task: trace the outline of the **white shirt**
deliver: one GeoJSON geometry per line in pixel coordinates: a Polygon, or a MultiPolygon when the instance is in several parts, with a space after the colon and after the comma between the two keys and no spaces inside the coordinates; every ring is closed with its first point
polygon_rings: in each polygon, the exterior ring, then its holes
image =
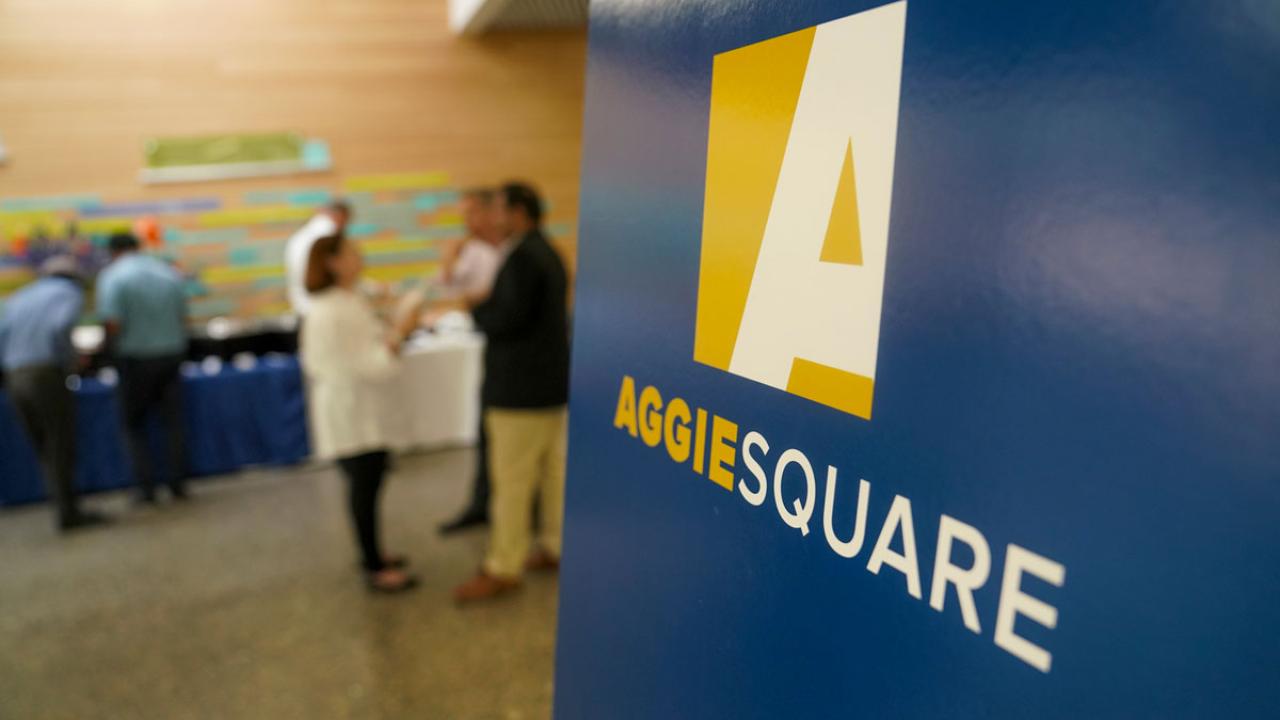
{"type": "Polygon", "coordinates": [[[491,244],[482,240],[471,238],[464,243],[452,271],[450,281],[446,286],[453,294],[466,295],[488,295],[504,258],[503,253],[491,244]]]}
{"type": "Polygon", "coordinates": [[[392,389],[400,367],[398,359],[385,344],[385,330],[368,302],[355,291],[332,288],[310,297],[307,317],[300,336],[300,356],[310,387],[310,420],[315,453],[322,459],[342,458],[390,448],[393,441],[392,413],[388,412],[392,389]]]}
{"type": "Polygon", "coordinates": [[[305,286],[305,279],[310,252],[316,240],[337,233],[336,223],[329,215],[322,213],[313,217],[287,241],[284,254],[287,297],[295,313],[301,317],[307,314],[310,298],[305,286]]]}

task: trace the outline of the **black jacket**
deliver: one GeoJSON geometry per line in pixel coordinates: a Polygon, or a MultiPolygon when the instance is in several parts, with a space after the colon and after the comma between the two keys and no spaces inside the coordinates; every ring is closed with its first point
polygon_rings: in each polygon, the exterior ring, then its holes
{"type": "Polygon", "coordinates": [[[510,252],[497,275],[489,298],[472,310],[475,322],[487,337],[484,359],[485,376],[482,394],[485,406],[497,408],[547,408],[566,404],[568,396],[569,352],[566,299],[567,291],[566,271],[558,255],[539,230],[535,230],[524,236],[510,252]]]}

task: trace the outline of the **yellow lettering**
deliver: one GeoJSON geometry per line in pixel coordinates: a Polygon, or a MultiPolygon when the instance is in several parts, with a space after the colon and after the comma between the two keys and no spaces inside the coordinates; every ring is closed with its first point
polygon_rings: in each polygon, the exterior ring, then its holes
{"type": "Polygon", "coordinates": [[[635,385],[634,379],[629,376],[623,376],[614,422],[615,428],[627,430],[632,437],[637,436],[635,385]]]}
{"type": "Polygon", "coordinates": [[[689,427],[689,423],[692,417],[689,407],[685,401],[680,398],[673,398],[668,402],[664,422],[664,432],[667,452],[676,463],[683,463],[690,457],[692,442],[691,431],[689,427]]]}
{"type": "Polygon", "coordinates": [[[644,443],[651,447],[656,447],[662,441],[662,419],[660,415],[663,403],[660,393],[654,386],[646,386],[641,393],[639,402],[640,424],[639,432],[644,443]]]}
{"type": "Polygon", "coordinates": [[[705,463],[707,413],[704,409],[698,408],[696,415],[695,438],[694,454],[692,467],[694,471],[703,475],[705,463]]]}
{"type": "Polygon", "coordinates": [[[738,435],[738,427],[736,423],[716,415],[713,420],[710,466],[708,476],[712,481],[722,486],[726,489],[732,491],[734,486],[734,474],[732,469],[736,461],[736,446],[738,435]]]}

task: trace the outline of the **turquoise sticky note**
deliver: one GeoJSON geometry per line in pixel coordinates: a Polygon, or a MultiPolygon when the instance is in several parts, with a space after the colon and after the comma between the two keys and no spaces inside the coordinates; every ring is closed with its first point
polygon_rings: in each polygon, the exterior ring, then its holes
{"type": "Polygon", "coordinates": [[[229,261],[231,265],[241,266],[257,264],[260,258],[260,254],[258,249],[254,247],[235,247],[229,250],[229,261]]]}
{"type": "Polygon", "coordinates": [[[365,222],[350,223],[347,228],[347,235],[354,238],[366,237],[378,233],[380,228],[377,224],[365,222]]]}
{"type": "Polygon", "coordinates": [[[263,190],[247,192],[244,196],[245,203],[252,205],[280,205],[285,204],[312,207],[324,204],[332,198],[332,193],[326,188],[293,188],[280,190],[263,190]]]}
{"type": "Polygon", "coordinates": [[[185,295],[189,298],[205,296],[209,294],[209,289],[202,283],[198,280],[194,279],[188,279],[184,285],[185,295]]]}
{"type": "Polygon", "coordinates": [[[256,289],[269,289],[278,287],[282,287],[285,283],[285,279],[282,277],[269,277],[267,278],[259,278],[253,281],[252,287],[256,289]]]}
{"type": "Polygon", "coordinates": [[[294,192],[288,195],[287,202],[292,205],[309,206],[318,206],[329,202],[333,196],[331,192],[327,190],[318,189],[314,190],[305,190],[294,192]]]}
{"type": "Polygon", "coordinates": [[[302,165],[309,170],[329,170],[333,164],[328,144],[324,140],[314,139],[309,139],[304,142],[302,153],[302,165]]]}
{"type": "Polygon", "coordinates": [[[440,201],[436,193],[423,193],[414,197],[413,201],[413,205],[416,210],[423,212],[434,212],[440,205],[440,201]]]}

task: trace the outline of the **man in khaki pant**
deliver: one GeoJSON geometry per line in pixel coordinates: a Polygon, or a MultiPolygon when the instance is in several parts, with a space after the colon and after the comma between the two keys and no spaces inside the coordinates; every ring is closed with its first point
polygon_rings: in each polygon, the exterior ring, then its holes
{"type": "Polygon", "coordinates": [[[479,573],[453,591],[457,602],[469,602],[501,595],[517,588],[524,570],[555,570],[559,563],[564,492],[569,356],[566,300],[568,283],[562,262],[541,231],[542,203],[534,189],[522,183],[508,183],[501,188],[496,216],[508,239],[507,255],[487,297],[470,300],[476,325],[486,334],[484,398],[492,486],[490,550],[479,573]],[[534,495],[539,496],[542,528],[534,548],[530,525],[534,495]]]}

